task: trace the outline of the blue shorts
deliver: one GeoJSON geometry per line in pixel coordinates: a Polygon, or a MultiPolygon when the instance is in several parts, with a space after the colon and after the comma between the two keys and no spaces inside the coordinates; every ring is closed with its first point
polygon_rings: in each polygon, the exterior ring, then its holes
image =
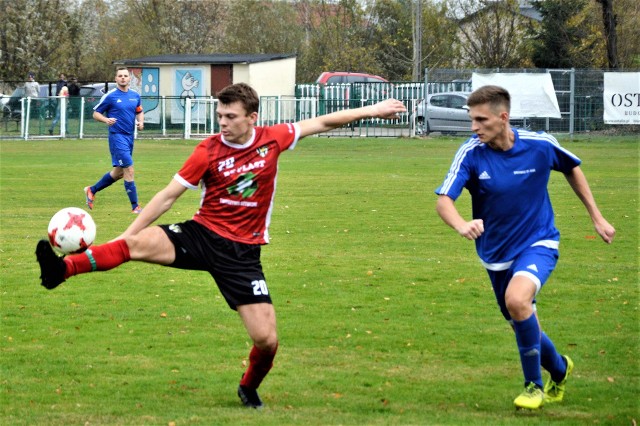
{"type": "Polygon", "coordinates": [[[114,133],[109,133],[109,145],[112,161],[112,166],[125,168],[133,165],[133,160],[132,158],[134,142],[134,134],[114,133]]]}
{"type": "MultiPolygon", "coordinates": [[[[505,295],[507,287],[514,276],[521,275],[526,276],[537,285],[536,295],[538,293],[553,271],[557,263],[559,255],[558,250],[542,246],[531,246],[521,253],[517,258],[513,260],[508,269],[499,271],[487,270],[490,278],[497,302],[503,315],[508,320],[512,320],[506,307],[505,300],[505,295]]],[[[534,311],[535,309],[535,298],[534,300],[534,311]]]]}

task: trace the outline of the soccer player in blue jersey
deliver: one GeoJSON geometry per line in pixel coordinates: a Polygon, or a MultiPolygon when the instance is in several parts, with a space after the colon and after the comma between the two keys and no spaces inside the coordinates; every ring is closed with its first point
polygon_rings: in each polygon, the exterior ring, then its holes
{"type": "Polygon", "coordinates": [[[552,135],[511,128],[509,123],[510,96],[507,90],[497,86],[484,86],[473,92],[467,100],[474,135],[459,148],[443,184],[434,191],[438,194],[437,211],[444,222],[468,240],[474,240],[477,252],[488,273],[502,315],[510,322],[514,330],[524,376],[525,389],[514,401],[516,408],[538,409],[545,403],[558,402],[563,399],[567,379],[573,370],[573,362],[569,357],[560,355],[551,340],[540,328],[535,307],[535,298],[555,267],[558,257],[559,233],[554,224],[554,215],[547,189],[551,169],[563,173],[569,184],[586,208],[598,233],[605,243],[611,243],[616,231],[600,213],[580,166],[581,160],[573,154],[560,146],[552,135]],[[466,220],[460,214],[454,204],[465,187],[472,196],[472,220],[466,220]],[[541,367],[550,372],[550,378],[543,385],[541,367]]]}
{"type": "Polygon", "coordinates": [[[96,193],[106,188],[124,177],[124,187],[131,204],[132,213],[138,214],[141,210],[138,200],[137,188],[134,179],[133,157],[135,126],[139,130],[144,129],[144,114],[141,104],[141,98],[139,94],[129,88],[131,79],[129,71],[125,66],[117,69],[115,80],[118,86],[106,93],[94,108],[93,119],[109,125],[109,148],[111,155],[113,168],[102,176],[94,185],[85,187],[86,203],[89,209],[93,209],[96,193]]]}

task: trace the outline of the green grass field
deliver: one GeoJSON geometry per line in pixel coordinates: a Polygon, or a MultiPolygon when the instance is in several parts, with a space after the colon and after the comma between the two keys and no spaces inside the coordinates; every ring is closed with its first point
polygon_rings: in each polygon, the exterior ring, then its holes
{"type": "MultiPolygon", "coordinates": [[[[561,142],[584,160],[583,166],[601,210],[617,230],[616,242],[609,246],[598,240],[585,210],[562,176],[555,172],[549,186],[562,236],[560,264],[537,299],[542,325],[563,353],[570,354],[576,364],[564,402],[533,413],[516,413],[511,402],[523,386],[514,336],[497,309],[489,282],[471,244],[444,225],[435,212],[435,188],[439,185],[462,138],[400,139],[344,139],[308,138],[282,157],[271,230],[272,244],[263,249],[263,264],[278,316],[280,348],[274,367],[260,389],[267,408],[259,412],[242,408],[235,392],[251,346],[238,318],[226,305],[208,274],[132,262],[108,272],[76,276],[52,292],[40,287],[34,252],[36,241],[45,236],[49,218],[61,207],[84,205],[82,188],[96,181],[110,166],[106,140],[0,141],[0,254],[1,258],[0,423],[4,425],[210,425],[268,424],[343,425],[549,425],[635,425],[640,418],[639,398],[638,171],[639,144],[636,137],[588,137],[561,142]]],[[[136,180],[143,203],[168,183],[197,142],[138,140],[136,147],[136,180]]],[[[121,182],[98,195],[93,216],[98,226],[97,244],[116,237],[133,219],[121,182]]],[[[199,204],[199,191],[189,191],[160,221],[165,224],[190,218],[199,204]]],[[[469,194],[459,199],[458,208],[469,217],[469,194]]]]}

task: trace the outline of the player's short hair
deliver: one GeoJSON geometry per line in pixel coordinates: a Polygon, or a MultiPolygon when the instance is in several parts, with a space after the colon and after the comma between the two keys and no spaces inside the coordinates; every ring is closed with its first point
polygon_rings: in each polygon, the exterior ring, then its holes
{"type": "Polygon", "coordinates": [[[245,83],[235,83],[224,88],[216,95],[221,104],[229,105],[235,102],[241,102],[248,115],[254,112],[258,113],[259,105],[259,98],[257,92],[252,87],[245,83]]]}
{"type": "Polygon", "coordinates": [[[121,66],[116,68],[116,75],[117,75],[119,71],[123,70],[127,70],[129,73],[129,71],[128,67],[124,66],[121,66]]]}
{"type": "Polygon", "coordinates": [[[500,86],[492,85],[486,85],[475,90],[467,99],[467,106],[471,107],[479,105],[488,104],[491,106],[492,110],[496,111],[500,109],[500,107],[504,108],[508,112],[510,112],[511,97],[508,91],[500,86]]]}

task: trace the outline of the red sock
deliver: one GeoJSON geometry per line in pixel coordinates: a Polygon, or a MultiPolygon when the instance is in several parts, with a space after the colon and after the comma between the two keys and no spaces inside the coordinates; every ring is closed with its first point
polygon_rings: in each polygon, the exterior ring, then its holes
{"type": "Polygon", "coordinates": [[[253,389],[257,389],[264,378],[273,366],[273,360],[277,351],[277,344],[274,352],[262,351],[254,345],[249,356],[249,366],[242,379],[240,385],[253,389]]]}
{"type": "Polygon", "coordinates": [[[95,271],[105,271],[116,267],[130,260],[130,251],[124,239],[108,243],[91,247],[84,252],[79,254],[67,256],[63,259],[66,264],[65,279],[75,275],[95,271]]]}

